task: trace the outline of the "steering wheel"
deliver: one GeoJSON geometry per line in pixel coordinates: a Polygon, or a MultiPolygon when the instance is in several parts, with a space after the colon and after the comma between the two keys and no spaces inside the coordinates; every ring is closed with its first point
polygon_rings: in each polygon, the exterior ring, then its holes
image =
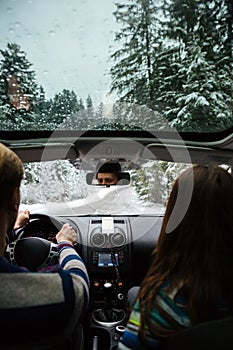
{"type": "Polygon", "coordinates": [[[58,258],[56,235],[63,225],[58,219],[44,214],[32,214],[28,217],[30,222],[16,231],[16,240],[8,244],[6,248],[6,253],[10,261],[14,264],[25,267],[34,271],[40,268],[53,264],[57,264],[58,258]]]}
{"type": "Polygon", "coordinates": [[[23,266],[34,271],[46,266],[57,264],[58,258],[56,235],[65,222],[60,221],[55,217],[44,214],[30,214],[28,224],[17,230],[16,231],[16,240],[8,244],[6,251],[11,262],[20,266],[23,266]]]}
{"type": "Polygon", "coordinates": [[[28,237],[37,237],[45,239],[54,243],[57,243],[55,237],[57,233],[62,227],[63,223],[56,218],[45,214],[30,214],[29,218],[29,222],[24,226],[16,231],[17,240],[20,239],[28,237]]]}

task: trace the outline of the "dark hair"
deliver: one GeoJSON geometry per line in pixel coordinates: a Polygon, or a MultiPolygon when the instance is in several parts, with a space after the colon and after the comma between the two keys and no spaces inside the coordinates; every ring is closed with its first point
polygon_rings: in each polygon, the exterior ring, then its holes
{"type": "Polygon", "coordinates": [[[119,162],[113,161],[107,161],[109,162],[102,163],[98,165],[97,164],[97,169],[96,176],[97,178],[98,173],[113,173],[117,175],[118,181],[120,178],[121,174],[121,166],[119,162]]]}
{"type": "MultiPolygon", "coordinates": [[[[141,285],[139,296],[139,300],[141,315],[141,321],[139,332],[141,339],[145,339],[145,326],[147,326],[152,334],[157,337],[164,337],[174,331],[162,329],[150,322],[150,312],[153,307],[160,308],[155,297],[164,282],[170,282],[168,292],[182,285],[182,290],[185,300],[188,314],[192,324],[218,318],[223,316],[217,306],[217,300],[220,296],[227,303],[228,307],[226,314],[231,314],[233,309],[233,281],[231,277],[233,268],[233,176],[218,166],[207,166],[197,165],[184,171],[175,182],[169,198],[157,245],[153,252],[151,265],[148,272],[141,285]],[[170,217],[177,218],[177,224],[167,231],[170,217]],[[186,208],[180,221],[180,208],[184,208],[185,203],[186,208]],[[187,203],[186,193],[191,189],[192,193],[187,203]]],[[[169,317],[163,310],[163,316],[169,321],[169,317]]]]}

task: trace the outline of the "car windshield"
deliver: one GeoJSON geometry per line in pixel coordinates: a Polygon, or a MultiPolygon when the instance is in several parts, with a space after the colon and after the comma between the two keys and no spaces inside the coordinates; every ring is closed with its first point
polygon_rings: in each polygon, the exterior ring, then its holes
{"type": "Polygon", "coordinates": [[[130,183],[127,185],[116,185],[108,187],[104,186],[91,186],[86,183],[86,174],[88,171],[84,169],[78,164],[73,164],[68,160],[58,160],[36,163],[24,164],[25,176],[21,188],[21,209],[29,208],[31,213],[38,212],[49,214],[64,215],[85,215],[89,214],[116,215],[160,215],[164,214],[164,210],[167,199],[174,181],[179,174],[190,165],[177,163],[152,160],[145,161],[132,169],[133,165],[129,164],[123,165],[122,169],[126,168],[130,175],[130,183]]]}

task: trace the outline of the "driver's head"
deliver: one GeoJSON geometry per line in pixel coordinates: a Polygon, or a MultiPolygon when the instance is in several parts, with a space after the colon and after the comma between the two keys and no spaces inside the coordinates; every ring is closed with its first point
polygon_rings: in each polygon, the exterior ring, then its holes
{"type": "Polygon", "coordinates": [[[0,143],[0,211],[1,219],[3,216],[7,217],[7,221],[9,225],[9,227],[13,226],[16,219],[19,205],[20,201],[20,184],[23,177],[23,166],[21,161],[17,155],[7,147],[0,143]]]}
{"type": "Polygon", "coordinates": [[[102,185],[106,185],[108,186],[112,185],[116,185],[121,178],[121,168],[120,163],[116,162],[110,161],[99,166],[97,170],[96,178],[98,182],[98,184],[102,185]]]}

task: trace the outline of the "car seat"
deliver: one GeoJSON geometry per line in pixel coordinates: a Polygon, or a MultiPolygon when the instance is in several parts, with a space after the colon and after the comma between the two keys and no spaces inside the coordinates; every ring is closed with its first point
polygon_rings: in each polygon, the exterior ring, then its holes
{"type": "Polygon", "coordinates": [[[216,350],[224,350],[233,349],[233,317],[227,317],[229,318],[220,319],[208,322],[203,323],[189,328],[183,331],[176,333],[168,338],[161,346],[161,350],[172,350],[176,349],[183,350],[183,349],[187,350],[209,350],[207,349],[216,350]]]}
{"type": "Polygon", "coordinates": [[[84,339],[82,325],[78,324],[73,332],[72,337],[66,333],[66,331],[59,333],[59,332],[55,335],[47,336],[49,335],[44,336],[43,333],[39,333],[41,330],[37,329],[39,337],[36,337],[28,332],[26,328],[21,337],[14,337],[14,330],[18,326],[13,324],[9,327],[9,331],[2,337],[1,335],[0,346],[0,350],[84,350],[84,339]]]}

